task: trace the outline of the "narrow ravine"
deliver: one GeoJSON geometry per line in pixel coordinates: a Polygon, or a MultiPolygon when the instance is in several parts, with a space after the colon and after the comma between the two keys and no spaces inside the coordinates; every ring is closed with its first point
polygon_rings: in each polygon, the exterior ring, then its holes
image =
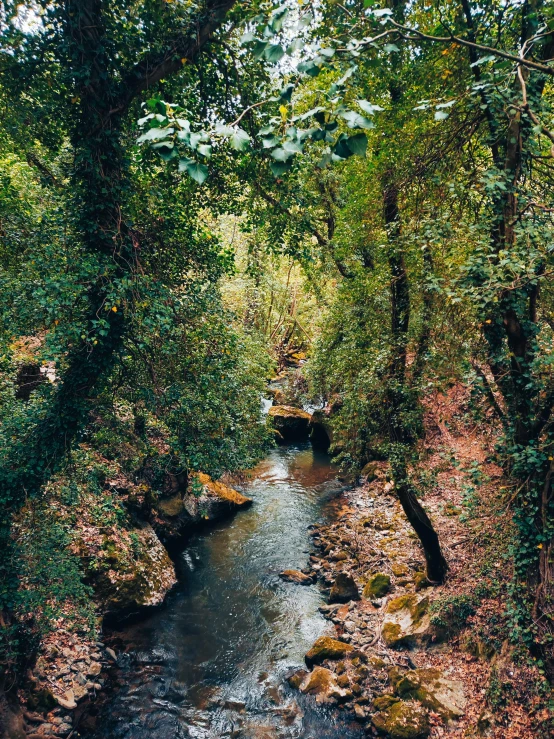
{"type": "Polygon", "coordinates": [[[317,706],[314,701],[288,689],[285,678],[292,669],[303,665],[303,657],[315,639],[330,628],[317,609],[324,601],[316,585],[307,587],[283,582],[277,575],[283,569],[305,567],[309,554],[309,524],[334,519],[334,501],[342,488],[329,458],[306,444],[276,448],[256,469],[244,491],[255,500],[254,505],[228,522],[193,538],[179,559],[180,583],[170,596],[166,606],[138,623],[120,626],[112,635],[122,650],[114,676],[114,689],[98,707],[93,706],[85,723],[94,739],[148,739],[237,737],[254,738],[323,737],[347,739],[363,735],[360,725],[342,720],[338,711],[317,706]]]}

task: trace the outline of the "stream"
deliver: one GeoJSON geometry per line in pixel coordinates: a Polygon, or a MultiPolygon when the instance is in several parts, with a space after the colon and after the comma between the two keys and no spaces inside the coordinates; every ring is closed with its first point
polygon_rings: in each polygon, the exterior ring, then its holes
{"type": "Polygon", "coordinates": [[[288,688],[285,678],[295,668],[304,667],[304,655],[316,638],[331,629],[317,609],[324,601],[317,587],[284,583],[277,574],[284,569],[306,567],[309,554],[309,524],[334,518],[340,485],[327,455],[307,443],[276,448],[255,468],[252,480],[240,489],[254,499],[254,505],[228,521],[193,536],[178,559],[179,584],[167,599],[166,605],[136,623],[121,624],[111,632],[121,649],[112,689],[98,708],[88,735],[97,739],[215,739],[221,737],[252,739],[353,739],[364,735],[361,727],[342,716],[339,710],[317,706],[314,700],[288,688]]]}

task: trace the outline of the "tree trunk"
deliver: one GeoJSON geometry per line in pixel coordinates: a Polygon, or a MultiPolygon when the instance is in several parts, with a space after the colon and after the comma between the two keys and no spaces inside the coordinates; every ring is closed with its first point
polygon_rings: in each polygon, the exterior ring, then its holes
{"type": "Polygon", "coordinates": [[[408,385],[406,370],[410,313],[410,288],[400,236],[400,216],[398,204],[398,192],[390,172],[386,172],[383,179],[383,196],[384,218],[389,240],[390,296],[392,351],[388,381],[389,434],[390,449],[389,459],[396,492],[404,512],[420,541],[424,552],[428,579],[434,582],[443,582],[449,567],[442,553],[438,536],[425,510],[419,501],[407,470],[406,458],[413,444],[413,432],[405,427],[404,414],[408,409],[407,404],[420,402],[417,395],[408,385]]]}

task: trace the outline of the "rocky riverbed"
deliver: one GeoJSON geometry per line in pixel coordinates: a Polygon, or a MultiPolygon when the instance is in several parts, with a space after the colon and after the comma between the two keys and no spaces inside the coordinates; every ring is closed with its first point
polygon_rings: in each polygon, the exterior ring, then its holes
{"type": "Polygon", "coordinates": [[[395,498],[392,485],[387,479],[387,465],[375,463],[369,469],[365,484],[344,494],[342,512],[335,524],[313,527],[311,533],[314,551],[310,558],[310,567],[295,575],[289,571],[281,574],[290,581],[303,584],[302,578],[317,579],[328,595],[329,604],[319,609],[334,625],[335,635],[320,637],[306,655],[307,670],[299,670],[289,677],[289,683],[304,693],[315,696],[316,702],[336,705],[338,710],[347,711],[363,724],[369,734],[383,733],[398,739],[412,739],[428,736],[432,727],[450,723],[463,716],[466,703],[463,684],[452,669],[438,670],[432,659],[426,664],[426,647],[436,648],[443,640],[443,633],[432,621],[429,611],[433,593],[425,577],[422,556],[395,498]]]}

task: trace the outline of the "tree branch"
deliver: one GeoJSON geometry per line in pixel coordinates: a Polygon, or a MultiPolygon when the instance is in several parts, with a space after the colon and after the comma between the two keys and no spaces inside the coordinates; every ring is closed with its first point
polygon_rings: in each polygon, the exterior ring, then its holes
{"type": "MultiPolygon", "coordinates": [[[[554,68],[538,62],[523,58],[496,48],[476,43],[452,34],[446,37],[430,35],[423,32],[398,23],[389,17],[389,22],[402,32],[403,37],[407,40],[412,41],[419,39],[433,42],[450,44],[454,43],[515,62],[518,66],[522,66],[539,71],[550,76],[554,76],[554,68]],[[412,34],[412,36],[407,36],[403,34],[412,34]]],[[[548,35],[542,33],[540,37],[548,35]]],[[[553,30],[548,33],[554,33],[553,30]]]]}
{"type": "Polygon", "coordinates": [[[124,77],[120,86],[120,91],[115,107],[110,111],[110,115],[124,113],[136,96],[155,85],[162,79],[180,70],[185,64],[194,60],[205,44],[209,41],[213,34],[222,24],[228,12],[235,4],[237,0],[206,0],[204,18],[203,23],[199,17],[195,35],[185,32],[181,33],[168,42],[166,51],[162,53],[149,54],[132,68],[124,77]]]}

